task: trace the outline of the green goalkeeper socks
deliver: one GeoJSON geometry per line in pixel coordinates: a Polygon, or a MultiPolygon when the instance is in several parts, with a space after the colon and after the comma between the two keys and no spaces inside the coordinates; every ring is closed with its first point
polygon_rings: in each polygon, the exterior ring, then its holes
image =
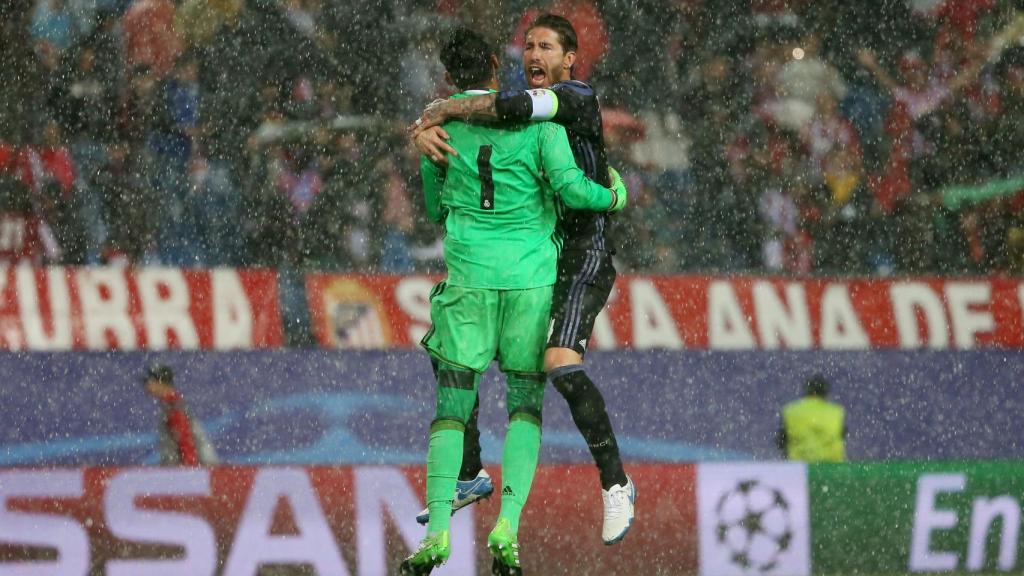
{"type": "Polygon", "coordinates": [[[527,499],[537,467],[541,440],[541,428],[537,419],[518,413],[510,422],[504,444],[502,468],[502,499],[499,519],[508,519],[514,534],[518,532],[520,516],[527,499]]]}
{"type": "Polygon", "coordinates": [[[435,534],[449,529],[452,512],[452,501],[461,464],[462,457],[464,430],[459,423],[449,420],[442,420],[434,423],[431,428],[428,453],[426,491],[427,505],[430,515],[428,534],[435,534]]]}

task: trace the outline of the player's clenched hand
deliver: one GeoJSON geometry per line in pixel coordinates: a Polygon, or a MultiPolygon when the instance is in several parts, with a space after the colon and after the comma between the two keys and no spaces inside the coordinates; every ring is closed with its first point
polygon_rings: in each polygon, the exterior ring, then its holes
{"type": "Polygon", "coordinates": [[[458,153],[446,141],[450,139],[450,135],[442,128],[437,125],[421,132],[413,137],[413,142],[418,151],[423,155],[427,156],[431,161],[438,165],[446,166],[447,162],[446,153],[457,157],[458,153]]]}
{"type": "Polygon", "coordinates": [[[611,187],[613,198],[611,206],[609,208],[609,212],[617,212],[623,209],[627,203],[628,195],[627,189],[619,173],[614,168],[610,167],[608,169],[611,182],[611,187]]]}

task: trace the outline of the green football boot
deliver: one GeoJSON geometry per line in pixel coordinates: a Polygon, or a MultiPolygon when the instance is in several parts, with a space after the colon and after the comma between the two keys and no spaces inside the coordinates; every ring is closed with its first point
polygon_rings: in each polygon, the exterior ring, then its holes
{"type": "Polygon", "coordinates": [[[516,535],[512,531],[508,519],[500,519],[495,527],[488,536],[488,547],[494,557],[492,564],[492,576],[522,576],[522,571],[519,559],[519,546],[516,535]]]}
{"type": "Polygon", "coordinates": [[[400,575],[405,576],[426,576],[430,574],[433,568],[446,562],[450,555],[449,531],[445,530],[436,534],[428,536],[422,540],[417,550],[400,565],[400,575]]]}

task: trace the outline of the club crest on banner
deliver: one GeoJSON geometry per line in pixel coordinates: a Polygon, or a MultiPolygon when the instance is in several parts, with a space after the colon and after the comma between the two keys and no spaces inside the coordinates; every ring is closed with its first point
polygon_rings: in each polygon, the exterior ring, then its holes
{"type": "Polygon", "coordinates": [[[367,287],[354,279],[338,277],[324,287],[322,301],[323,311],[328,321],[328,332],[331,345],[337,348],[383,348],[390,344],[391,336],[387,321],[387,314],[380,298],[367,287]]]}

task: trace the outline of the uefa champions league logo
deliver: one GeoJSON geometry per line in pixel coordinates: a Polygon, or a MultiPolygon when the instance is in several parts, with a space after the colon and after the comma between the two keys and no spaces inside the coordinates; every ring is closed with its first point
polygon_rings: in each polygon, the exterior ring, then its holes
{"type": "Polygon", "coordinates": [[[767,486],[754,479],[739,481],[733,488],[722,495],[715,507],[715,537],[718,544],[727,549],[730,562],[748,574],[766,573],[777,567],[783,554],[790,548],[794,535],[789,503],[781,491],[773,487],[767,486]]]}

